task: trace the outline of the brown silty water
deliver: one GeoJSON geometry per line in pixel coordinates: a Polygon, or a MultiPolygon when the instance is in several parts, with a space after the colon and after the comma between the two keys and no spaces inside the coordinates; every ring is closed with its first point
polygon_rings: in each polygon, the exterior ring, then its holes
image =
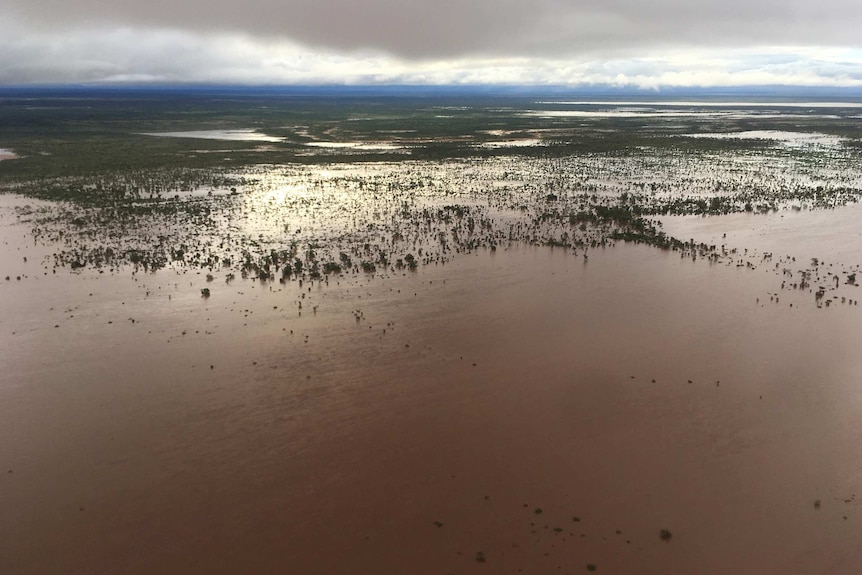
{"type": "MultiPolygon", "coordinates": [[[[782,292],[780,301],[769,301],[781,279],[772,270],[710,264],[630,244],[590,252],[589,261],[556,248],[515,248],[461,256],[449,263],[383,278],[350,276],[321,285],[212,281],[195,274],[43,274],[39,254],[18,225],[4,221],[2,265],[13,277],[0,282],[0,502],[0,573],[579,573],[591,566],[610,573],[851,573],[862,569],[860,493],[862,486],[861,310],[848,304],[817,308],[810,293],[782,292]]],[[[668,221],[681,238],[713,236],[763,251],[773,248],[746,225],[766,229],[783,221],[777,215],[668,221]]],[[[805,221],[816,221],[817,249],[846,244],[858,207],[797,214],[787,251],[809,249],[805,221]]],[[[849,266],[852,252],[838,250],[831,261],[849,266]]]]}

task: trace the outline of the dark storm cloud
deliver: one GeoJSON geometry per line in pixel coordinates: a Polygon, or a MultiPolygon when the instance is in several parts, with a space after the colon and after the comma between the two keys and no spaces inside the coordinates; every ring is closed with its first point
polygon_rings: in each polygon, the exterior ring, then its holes
{"type": "Polygon", "coordinates": [[[161,0],[0,0],[3,12],[21,15],[32,25],[60,29],[88,24],[163,27],[184,30],[241,33],[260,38],[292,40],[312,47],[346,51],[373,50],[413,59],[445,58],[462,55],[552,56],[600,51],[630,51],[642,47],[670,46],[827,45],[858,46],[862,15],[862,3],[857,0],[726,0],[722,1],[632,0],[449,0],[427,1],[389,0],[221,0],[199,1],[161,0]]]}

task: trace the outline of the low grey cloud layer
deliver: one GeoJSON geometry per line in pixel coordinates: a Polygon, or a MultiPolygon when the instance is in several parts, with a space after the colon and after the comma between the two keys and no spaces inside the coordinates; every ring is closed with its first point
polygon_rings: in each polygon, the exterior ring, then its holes
{"type": "Polygon", "coordinates": [[[268,40],[286,38],[312,47],[352,51],[359,50],[383,51],[392,55],[416,58],[446,56],[503,46],[502,38],[516,38],[521,31],[532,29],[542,17],[529,2],[506,0],[471,2],[455,0],[439,0],[435,2],[409,2],[394,0],[349,1],[345,0],[245,0],[240,2],[223,0],[203,1],[150,0],[146,2],[119,0],[106,3],[102,0],[29,0],[26,4],[17,2],[8,7],[23,16],[32,24],[51,30],[87,24],[177,28],[200,32],[239,33],[268,40]]]}
{"type": "Polygon", "coordinates": [[[678,0],[440,0],[432,1],[388,0],[197,0],[111,0],[1,0],[2,13],[21,15],[28,23],[56,30],[90,24],[135,26],[239,33],[268,38],[287,38],[310,46],[346,50],[379,50],[398,57],[419,59],[477,54],[552,56],[579,50],[608,50],[681,44],[735,46],[751,44],[794,45],[845,45],[857,43],[862,19],[862,4],[856,0],[715,0],[682,2],[678,0]]]}
{"type": "Polygon", "coordinates": [[[0,83],[120,81],[337,82],[381,82],[442,83],[450,82],[565,83],[603,82],[641,85],[702,82],[728,83],[727,74],[737,73],[741,80],[856,85],[860,80],[862,5],[858,0],[733,0],[698,2],[623,0],[439,0],[435,2],[400,0],[281,0],[209,1],[147,0],[0,0],[0,83]],[[693,67],[685,55],[697,54],[701,62],[693,67]]]}

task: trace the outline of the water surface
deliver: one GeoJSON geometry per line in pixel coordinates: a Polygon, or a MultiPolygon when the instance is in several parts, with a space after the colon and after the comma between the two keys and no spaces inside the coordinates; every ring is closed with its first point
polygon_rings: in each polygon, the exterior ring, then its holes
{"type": "Polygon", "coordinates": [[[204,130],[165,132],[144,133],[143,135],[151,136],[181,138],[189,138],[213,140],[238,141],[282,142],[285,138],[271,136],[258,132],[253,129],[225,129],[223,130],[204,130]]]}
{"type": "MultiPolygon", "coordinates": [[[[0,571],[11,573],[78,572],[167,573],[314,573],[581,572],[589,562],[616,573],[848,573],[862,565],[859,543],[862,460],[853,455],[862,439],[861,310],[845,306],[826,309],[768,301],[776,276],[736,266],[717,266],[638,245],[591,251],[588,260],[561,249],[517,248],[464,255],[446,264],[376,278],[356,273],[324,283],[265,283],[166,271],[156,274],[44,273],[25,229],[5,221],[2,264],[27,277],[0,282],[0,406],[0,492],[6,509],[0,518],[0,571]],[[671,541],[659,539],[660,529],[672,531],[671,541]]],[[[846,238],[823,226],[818,253],[846,238]]],[[[732,223],[699,218],[733,234],[732,223]]],[[[827,220],[841,212],[817,212],[827,220]]]]}

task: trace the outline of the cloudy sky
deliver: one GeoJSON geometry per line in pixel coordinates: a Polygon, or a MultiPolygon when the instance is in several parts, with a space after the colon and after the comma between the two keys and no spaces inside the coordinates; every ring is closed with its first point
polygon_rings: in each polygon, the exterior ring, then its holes
{"type": "Polygon", "coordinates": [[[608,84],[622,87],[786,85],[862,87],[862,4],[859,0],[256,0],[0,0],[0,85],[51,83],[181,82],[259,84],[530,84],[577,85],[608,84]]]}

